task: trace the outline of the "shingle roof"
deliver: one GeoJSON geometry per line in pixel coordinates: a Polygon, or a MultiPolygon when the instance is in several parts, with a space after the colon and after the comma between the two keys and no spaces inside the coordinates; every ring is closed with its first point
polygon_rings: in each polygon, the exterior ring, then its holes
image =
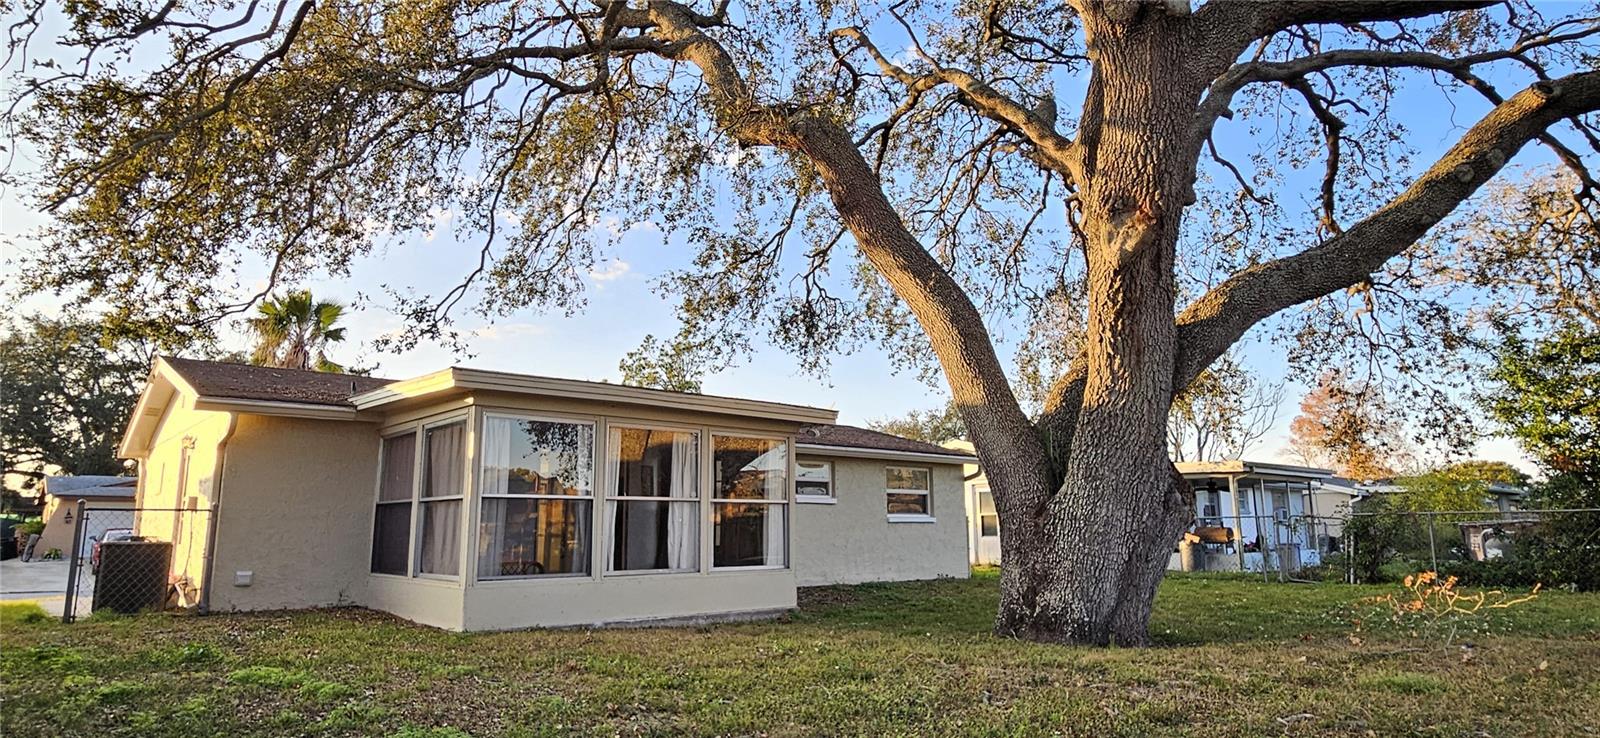
{"type": "Polygon", "coordinates": [[[89,497],[135,497],[137,478],[99,475],[80,475],[78,476],[53,476],[45,478],[44,483],[46,494],[56,496],[89,497]]]}
{"type": "Polygon", "coordinates": [[[167,357],[165,361],[202,396],[209,397],[298,403],[350,407],[349,397],[387,385],[396,380],[362,376],[167,357]]]}
{"type": "Polygon", "coordinates": [[[971,457],[970,453],[961,450],[946,448],[933,444],[859,427],[844,425],[809,425],[802,428],[796,439],[797,443],[840,447],[942,455],[960,458],[971,457]]]}

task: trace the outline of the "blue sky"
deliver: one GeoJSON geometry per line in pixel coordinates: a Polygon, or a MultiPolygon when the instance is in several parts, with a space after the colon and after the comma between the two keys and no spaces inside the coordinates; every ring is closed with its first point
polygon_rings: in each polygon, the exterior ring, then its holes
{"type": "MultiPolygon", "coordinates": [[[[305,284],[320,297],[351,302],[360,294],[373,298],[370,306],[350,312],[347,322],[350,340],[333,353],[336,361],[377,367],[380,375],[403,378],[452,364],[591,380],[618,380],[617,361],[648,333],[669,337],[676,329],[671,302],[650,290],[650,279],[684,262],[691,250],[678,237],[668,240],[654,227],[637,227],[623,237],[614,252],[588,275],[588,308],[576,316],[522,311],[488,326],[463,310],[461,327],[479,330],[468,342],[469,356],[458,356],[439,346],[423,345],[401,355],[375,353],[369,342],[400,327],[400,319],[382,310],[384,285],[402,285],[426,293],[444,290],[464,276],[477,249],[476,233],[457,233],[452,213],[438,213],[433,232],[400,239],[352,265],[350,280],[318,280],[305,284]]],[[[750,362],[713,374],[705,380],[705,392],[831,407],[839,411],[841,422],[856,424],[944,403],[944,389],[931,387],[909,374],[895,374],[882,350],[874,346],[835,360],[828,378],[820,380],[797,370],[783,347],[761,344],[750,362]]],[[[1423,151],[1416,165],[1425,166],[1486,110],[1480,101],[1458,94],[1453,105],[1432,85],[1422,84],[1405,88],[1394,109],[1411,127],[1411,143],[1423,151]]],[[[0,206],[0,234],[7,239],[6,252],[28,244],[26,233],[45,221],[27,208],[17,191],[5,191],[0,206]]],[[[1290,383],[1275,429],[1247,455],[1255,458],[1289,460],[1284,451],[1288,425],[1306,388],[1290,383]]],[[[1287,368],[1279,349],[1267,343],[1259,327],[1241,346],[1246,362],[1268,380],[1281,380],[1287,368]]],[[[1500,438],[1481,442],[1473,455],[1531,466],[1513,443],[1500,438]]],[[[1252,143],[1242,125],[1224,122],[1218,133],[1218,144],[1242,157],[1252,143]]],[[[60,302],[46,295],[26,299],[17,309],[57,313],[60,302]]],[[[1073,105],[1082,88],[1078,80],[1062,80],[1058,90],[1063,106],[1073,105]]],[[[1521,164],[1540,163],[1549,158],[1529,147],[1517,161],[1521,164]]],[[[235,330],[224,332],[232,348],[245,348],[245,339],[235,330]]],[[[13,277],[11,264],[0,264],[0,282],[13,277]]],[[[730,212],[727,201],[712,204],[719,212],[730,212]]],[[[1012,345],[1000,346],[1008,365],[1012,345]]],[[[27,151],[20,152],[26,169],[27,151]]]]}

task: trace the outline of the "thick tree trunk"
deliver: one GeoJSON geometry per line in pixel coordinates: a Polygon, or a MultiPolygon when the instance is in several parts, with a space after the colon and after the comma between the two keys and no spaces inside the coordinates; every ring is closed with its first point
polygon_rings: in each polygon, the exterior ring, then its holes
{"type": "Polygon", "coordinates": [[[1147,641],[1151,605],[1174,544],[1193,517],[1192,495],[1168,458],[1166,435],[1176,349],[1174,257],[1182,212],[1192,191],[1194,158],[1184,136],[1201,89],[1184,67],[1187,19],[1148,5],[1123,4],[1085,22],[1097,63],[1080,134],[1087,180],[1081,184],[1089,299],[1083,360],[1086,373],[1058,489],[1030,527],[1023,540],[1002,543],[1004,556],[1022,557],[1023,570],[1006,574],[997,628],[1003,633],[1052,642],[1140,645],[1147,641]]]}

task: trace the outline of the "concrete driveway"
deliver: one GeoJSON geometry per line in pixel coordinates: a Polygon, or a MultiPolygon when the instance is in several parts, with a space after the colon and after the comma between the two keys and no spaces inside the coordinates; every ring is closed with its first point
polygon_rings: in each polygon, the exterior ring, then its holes
{"type": "MultiPolygon", "coordinates": [[[[23,562],[20,558],[0,561],[0,601],[35,601],[51,615],[61,616],[64,605],[69,562],[65,560],[23,562]]],[[[78,609],[80,615],[87,615],[89,594],[93,591],[93,576],[86,566],[81,573],[83,580],[78,590],[81,596],[78,609]]]]}

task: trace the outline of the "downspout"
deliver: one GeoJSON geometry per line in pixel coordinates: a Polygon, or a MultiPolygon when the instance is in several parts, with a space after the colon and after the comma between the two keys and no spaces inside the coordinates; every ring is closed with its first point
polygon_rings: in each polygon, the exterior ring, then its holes
{"type": "Polygon", "coordinates": [[[220,516],[223,479],[227,443],[236,430],[238,415],[234,413],[227,413],[228,418],[226,430],[218,441],[208,513],[206,544],[200,598],[198,609],[200,614],[210,613],[210,603],[216,555],[216,547],[218,524],[220,516]]]}

